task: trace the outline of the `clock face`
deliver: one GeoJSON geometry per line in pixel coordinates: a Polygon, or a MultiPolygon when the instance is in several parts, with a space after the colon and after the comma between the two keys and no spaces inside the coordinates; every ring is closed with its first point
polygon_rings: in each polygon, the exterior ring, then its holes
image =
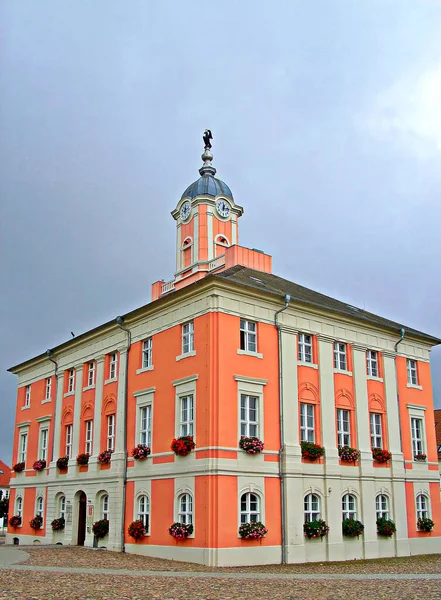
{"type": "Polygon", "coordinates": [[[217,211],[221,217],[226,218],[230,215],[230,206],[225,200],[221,199],[218,199],[216,203],[216,207],[217,211]]]}
{"type": "Polygon", "coordinates": [[[187,220],[190,215],[191,209],[191,207],[190,202],[186,201],[182,206],[180,211],[180,215],[183,221],[187,220]]]}

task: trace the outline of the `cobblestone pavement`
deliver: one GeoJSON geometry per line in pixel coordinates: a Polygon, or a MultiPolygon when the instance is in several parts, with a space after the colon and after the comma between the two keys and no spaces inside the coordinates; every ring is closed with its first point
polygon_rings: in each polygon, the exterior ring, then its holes
{"type": "Polygon", "coordinates": [[[263,596],[270,600],[392,600],[441,600],[441,555],[372,561],[359,561],[348,563],[331,563],[222,569],[213,569],[191,564],[102,551],[95,551],[79,548],[31,548],[20,546],[30,557],[25,563],[0,570],[0,598],[10,600],[170,600],[185,598],[200,600],[234,600],[245,597],[252,599],[263,596]],[[157,572],[151,575],[140,573],[147,570],[157,572]],[[377,574],[382,579],[371,579],[377,574]],[[38,570],[51,568],[51,572],[38,570]]]}

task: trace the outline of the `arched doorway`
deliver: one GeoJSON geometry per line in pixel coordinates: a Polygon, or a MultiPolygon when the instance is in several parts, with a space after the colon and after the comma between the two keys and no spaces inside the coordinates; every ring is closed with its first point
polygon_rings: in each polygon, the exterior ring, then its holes
{"type": "Polygon", "coordinates": [[[78,531],[77,544],[80,546],[84,546],[85,539],[86,533],[86,520],[87,500],[86,495],[82,490],[79,495],[78,506],[78,531]]]}

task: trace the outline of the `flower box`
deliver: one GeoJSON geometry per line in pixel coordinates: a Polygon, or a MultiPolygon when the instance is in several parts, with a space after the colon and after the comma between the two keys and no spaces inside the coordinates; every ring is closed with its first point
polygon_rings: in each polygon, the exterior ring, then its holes
{"type": "Polygon", "coordinates": [[[389,461],[392,457],[391,453],[384,449],[380,448],[372,448],[372,456],[375,462],[381,463],[385,463],[389,461]]]}
{"type": "Polygon", "coordinates": [[[175,522],[170,527],[168,530],[170,535],[176,539],[180,540],[188,538],[193,532],[193,524],[186,524],[175,522]]]}
{"type": "Polygon", "coordinates": [[[356,520],[349,518],[342,520],[342,532],[344,536],[351,537],[358,537],[363,534],[364,529],[364,525],[358,520],[356,520]]]}
{"type": "Polygon", "coordinates": [[[131,456],[136,460],[141,460],[146,458],[150,455],[151,451],[150,447],[146,445],[142,444],[138,444],[135,448],[133,448],[131,452],[131,456]]]}
{"type": "Polygon", "coordinates": [[[30,520],[30,525],[32,529],[37,530],[41,529],[43,524],[43,519],[40,515],[36,515],[33,519],[30,520]]]}
{"type": "Polygon", "coordinates": [[[419,518],[417,522],[417,527],[420,532],[427,532],[427,533],[431,532],[434,527],[434,521],[429,518],[419,518]]]}
{"type": "Polygon", "coordinates": [[[195,444],[193,440],[193,436],[181,436],[173,439],[171,444],[171,448],[176,455],[183,456],[187,455],[195,448],[195,444]]]}
{"type": "Polygon", "coordinates": [[[77,465],[81,466],[88,465],[90,456],[88,453],[82,453],[78,455],[76,459],[77,465]]]}
{"type": "Polygon", "coordinates": [[[249,522],[240,525],[238,533],[241,538],[247,540],[252,540],[261,539],[268,533],[268,529],[260,522],[249,522]]]}
{"type": "Polygon", "coordinates": [[[385,518],[381,518],[376,521],[378,535],[386,537],[391,537],[396,531],[396,527],[394,521],[385,518]]]}
{"type": "Polygon", "coordinates": [[[60,531],[64,530],[65,526],[65,520],[63,517],[59,517],[61,518],[55,519],[51,522],[51,526],[54,532],[55,531],[60,531]]]}
{"type": "Polygon", "coordinates": [[[66,456],[58,458],[56,465],[59,470],[63,470],[67,469],[69,460],[69,456],[66,456]]]}
{"type": "Polygon", "coordinates": [[[22,522],[22,518],[20,516],[16,515],[14,516],[12,516],[9,520],[9,525],[14,528],[17,527],[21,526],[22,522]]]}
{"type": "Polygon", "coordinates": [[[131,523],[128,528],[128,535],[134,538],[136,542],[137,541],[142,539],[146,536],[146,532],[144,524],[141,520],[136,520],[131,523]]]}
{"type": "Polygon", "coordinates": [[[322,457],[325,453],[325,448],[315,443],[302,441],[301,444],[301,449],[302,457],[308,460],[313,461],[317,460],[322,457]]]}
{"type": "Polygon", "coordinates": [[[308,538],[308,539],[321,538],[325,537],[329,532],[330,528],[324,520],[318,519],[319,520],[305,522],[303,528],[304,532],[304,536],[308,538]]]}
{"type": "Polygon", "coordinates": [[[13,471],[17,473],[18,473],[22,472],[25,468],[25,462],[19,462],[21,463],[16,463],[13,467],[13,471]]]}
{"type": "Polygon", "coordinates": [[[264,448],[264,444],[258,437],[252,436],[241,436],[239,443],[239,447],[249,454],[257,454],[262,452],[264,448]]]}
{"type": "Polygon", "coordinates": [[[422,453],[420,454],[418,454],[414,455],[414,459],[415,461],[424,462],[427,460],[427,455],[422,453]]]}
{"type": "Polygon", "coordinates": [[[46,467],[46,460],[44,459],[40,459],[36,461],[35,461],[33,465],[33,469],[39,472],[44,470],[46,467]]]}
{"type": "Polygon", "coordinates": [[[109,522],[107,519],[103,519],[96,522],[92,524],[92,530],[94,534],[97,538],[102,538],[106,536],[108,534],[109,530],[109,522]]]}
{"type": "Polygon", "coordinates": [[[110,463],[111,459],[111,456],[113,452],[113,450],[105,450],[98,455],[98,462],[101,464],[106,464],[110,463]]]}
{"type": "Polygon", "coordinates": [[[338,449],[338,453],[341,460],[345,462],[354,462],[358,461],[360,457],[360,453],[358,449],[352,448],[348,446],[343,446],[338,449]]]}

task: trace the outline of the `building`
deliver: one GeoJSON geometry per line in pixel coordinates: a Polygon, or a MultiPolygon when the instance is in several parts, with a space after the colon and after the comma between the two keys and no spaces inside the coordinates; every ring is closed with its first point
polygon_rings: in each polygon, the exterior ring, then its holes
{"type": "Polygon", "coordinates": [[[434,410],[435,427],[436,441],[438,457],[440,471],[441,473],[441,409],[434,410]]]}
{"type": "MultiPolygon", "coordinates": [[[[9,497],[9,482],[11,470],[4,462],[0,460],[0,501],[6,498],[7,500],[9,497]]],[[[6,527],[7,522],[6,518],[0,516],[0,530],[6,527]]]]}
{"type": "Polygon", "coordinates": [[[199,179],[186,189],[172,214],[177,226],[175,279],[153,283],[151,302],[10,369],[19,378],[12,463],[25,463],[25,469],[11,477],[11,514],[21,516],[22,526],[8,528],[7,542],[93,545],[92,523],[105,517],[110,523],[109,533],[98,543],[109,549],[218,566],[401,556],[441,551],[441,508],[429,360],[430,349],[441,340],[308,289],[272,274],[272,258],[260,251],[239,246],[239,220],[243,212],[228,186],[216,177],[209,144],[203,153],[199,179]],[[241,523],[261,520],[269,531],[262,540],[243,540],[237,532],[241,523]],[[304,537],[304,521],[325,520],[331,529],[323,540],[304,537]],[[196,447],[188,456],[178,456],[170,449],[173,438],[193,434],[196,447]],[[366,528],[359,538],[342,536],[342,517],[360,519],[366,528]],[[238,447],[241,435],[259,437],[265,450],[252,456],[238,447]],[[167,529],[176,521],[195,526],[191,535],[185,540],[172,539],[167,529]],[[302,457],[301,440],[324,446],[325,455],[314,461],[302,457]],[[392,518],[398,530],[390,539],[377,535],[377,517],[392,518]],[[126,530],[134,519],[143,519],[149,534],[136,543],[126,530]],[[152,448],[150,457],[134,461],[130,452],[139,442],[152,448]],[[339,446],[358,448],[357,461],[345,462],[339,457],[339,446]],[[417,517],[431,517],[436,525],[430,533],[417,530],[417,517]],[[381,464],[373,460],[372,446],[391,452],[391,459],[381,464]],[[107,448],[113,450],[110,463],[100,464],[96,457],[107,448]],[[43,517],[43,528],[34,531],[28,523],[36,515],[43,517]],[[65,530],[52,531],[51,521],[64,517],[65,530]],[[77,454],[90,453],[89,465],[77,466],[77,454]],[[36,460],[46,459],[48,467],[38,472],[32,466],[36,460]],[[57,459],[68,455],[68,469],[57,469],[57,459]]]}

